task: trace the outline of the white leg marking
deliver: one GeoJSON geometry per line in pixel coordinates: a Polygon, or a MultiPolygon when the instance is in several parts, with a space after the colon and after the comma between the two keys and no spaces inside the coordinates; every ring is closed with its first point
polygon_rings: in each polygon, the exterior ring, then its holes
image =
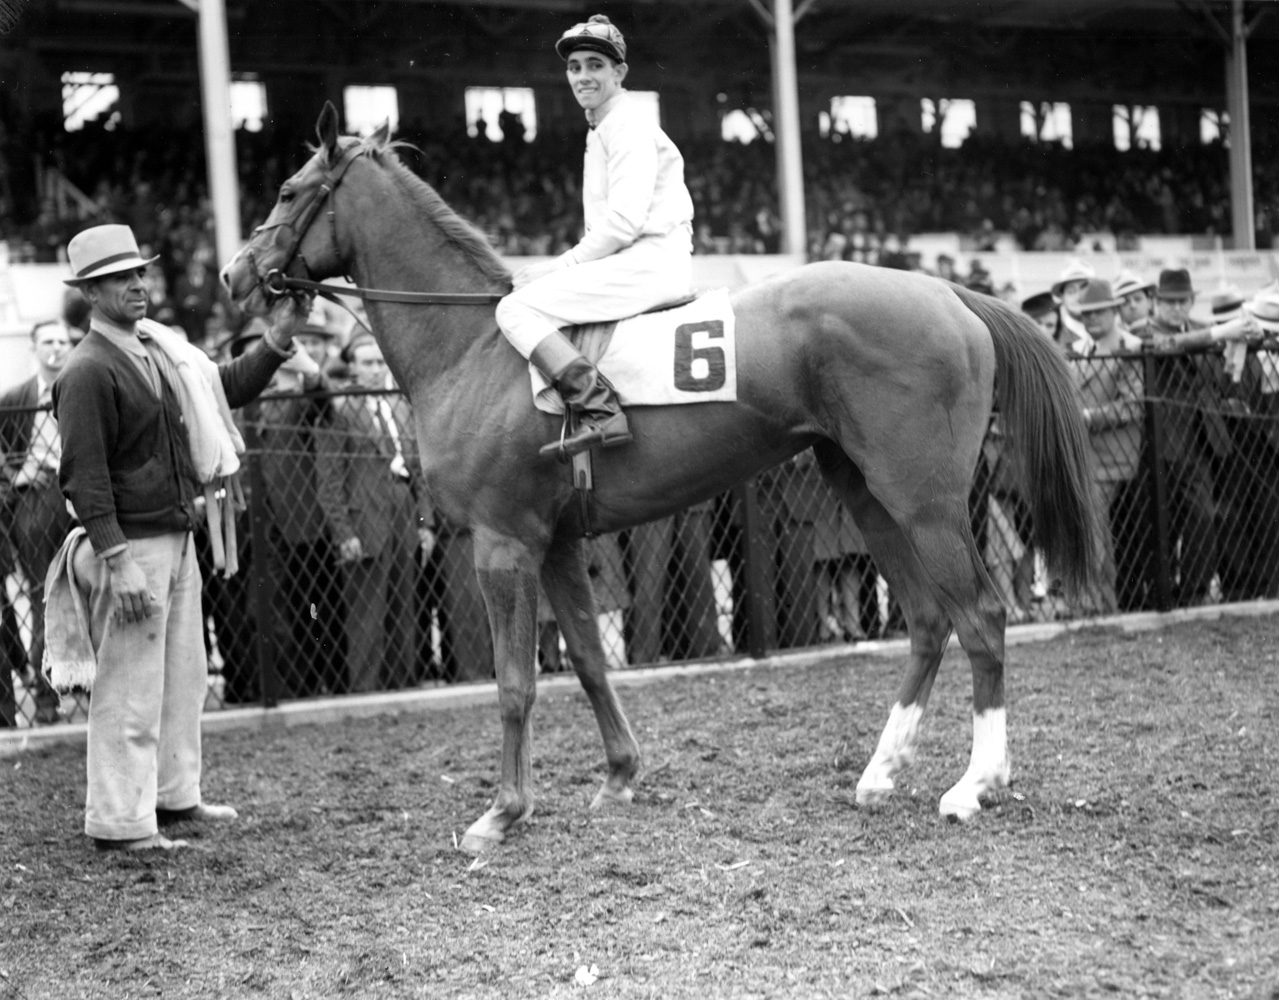
{"type": "Polygon", "coordinates": [[[967,820],[981,811],[980,798],[984,795],[1007,787],[1010,779],[1010,766],[1007,751],[1006,710],[1002,707],[974,714],[973,727],[973,744],[969,767],[959,782],[942,797],[939,808],[941,814],[953,819],[967,820]]]}
{"type": "Polygon", "coordinates": [[[856,800],[859,805],[870,806],[882,803],[894,790],[894,777],[914,761],[918,732],[923,710],[918,703],[907,707],[897,702],[893,707],[875,752],[859,780],[856,791],[856,800]]]}

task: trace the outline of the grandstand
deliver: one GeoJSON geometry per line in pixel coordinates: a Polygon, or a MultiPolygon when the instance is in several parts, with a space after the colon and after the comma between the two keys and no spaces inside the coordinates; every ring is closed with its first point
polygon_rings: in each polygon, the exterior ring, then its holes
{"type": "MultiPolygon", "coordinates": [[[[700,253],[828,255],[844,239],[844,257],[931,267],[938,253],[976,253],[999,283],[1032,291],[1060,262],[1019,251],[1141,253],[1144,263],[1203,256],[1199,272],[1255,282],[1269,273],[1257,257],[1227,265],[1217,251],[1271,245],[1279,203],[1279,81],[1270,63],[1243,63],[1245,34],[1256,52],[1279,36],[1269,3],[1081,0],[802,0],[723,0],[587,4],[563,0],[428,4],[414,0],[202,0],[30,0],[0,40],[0,232],[11,265],[56,261],[69,234],[92,219],[128,220],[164,255],[171,287],[194,256],[223,260],[245,230],[265,214],[279,182],[300,164],[319,106],[332,99],[353,132],[389,116],[424,153],[414,163],[449,202],[488,231],[504,254],[538,256],[570,241],[576,224],[581,123],[548,45],[568,20],[600,10],[625,27],[632,44],[630,88],[653,93],[663,125],[684,148],[697,204],[700,253]],[[210,19],[225,27],[227,101],[201,102],[211,74],[210,19]],[[1251,127],[1231,143],[1230,109],[1251,127]],[[1239,178],[1241,147],[1251,147],[1253,168],[1239,178]]],[[[10,271],[1,325],[10,334],[47,303],[45,278],[26,272],[16,288],[10,271]]]]}

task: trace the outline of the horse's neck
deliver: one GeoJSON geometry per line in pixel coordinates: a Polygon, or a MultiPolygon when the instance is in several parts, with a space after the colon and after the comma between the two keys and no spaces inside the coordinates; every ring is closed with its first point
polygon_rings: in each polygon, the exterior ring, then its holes
{"type": "MultiPolygon", "coordinates": [[[[350,268],[351,276],[358,286],[400,291],[443,292],[504,292],[428,221],[416,226],[407,212],[391,198],[373,199],[356,240],[350,268]]],[[[501,341],[492,306],[431,305],[369,302],[369,317],[395,375],[405,385],[429,384],[448,376],[469,358],[494,353],[501,357],[501,341]]]]}

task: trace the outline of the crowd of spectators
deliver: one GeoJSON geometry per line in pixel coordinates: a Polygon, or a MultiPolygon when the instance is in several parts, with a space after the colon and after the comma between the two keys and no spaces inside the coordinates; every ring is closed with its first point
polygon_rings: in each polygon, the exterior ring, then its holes
{"type": "MultiPolygon", "coordinates": [[[[901,132],[871,140],[806,136],[804,154],[810,254],[892,264],[916,232],[959,232],[972,238],[974,249],[991,249],[1002,233],[1027,250],[1071,250],[1091,233],[1108,232],[1122,249],[1140,234],[1222,234],[1230,227],[1227,153],[1221,143],[1156,151],[1140,148],[1122,152],[1104,144],[1065,146],[973,135],[959,149],[944,148],[930,136],[901,132]]],[[[141,242],[163,256],[168,287],[175,289],[194,261],[210,267],[214,253],[200,129],[104,127],[96,122],[70,134],[51,121],[23,135],[0,133],[0,235],[20,258],[56,260],[71,232],[93,221],[120,221],[132,225],[141,242]],[[52,167],[92,200],[87,218],[58,218],[51,201],[36,198],[35,173],[52,167]]],[[[515,122],[505,120],[506,138],[492,143],[481,128],[474,137],[460,120],[450,129],[428,130],[408,123],[400,131],[405,159],[461,214],[481,227],[504,255],[551,255],[573,244],[580,225],[581,134],[543,130],[527,143],[515,122]]],[[[780,231],[773,147],[763,140],[747,144],[707,138],[682,142],[697,219],[698,253],[776,253],[780,231]]],[[[309,156],[305,136],[270,128],[236,135],[243,226],[246,230],[266,217],[280,184],[309,156]]],[[[1257,231],[1262,245],[1270,245],[1279,199],[1279,159],[1255,150],[1257,231]]]]}

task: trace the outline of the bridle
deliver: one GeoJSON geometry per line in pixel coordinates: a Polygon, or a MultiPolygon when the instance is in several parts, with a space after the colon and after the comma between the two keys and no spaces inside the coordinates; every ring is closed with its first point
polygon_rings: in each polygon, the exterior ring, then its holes
{"type": "Polygon", "coordinates": [[[297,292],[317,294],[352,312],[337,296],[357,297],[369,301],[432,305],[471,305],[492,304],[504,297],[499,293],[465,293],[397,291],[331,284],[310,280],[311,270],[301,250],[301,244],[320,210],[329,202],[327,214],[334,248],[338,246],[335,208],[331,197],[354,161],[367,153],[366,146],[357,142],[348,147],[337,164],[326,169],[323,181],[293,218],[257,227],[253,232],[250,242],[262,234],[275,229],[292,230],[292,244],[282,265],[264,272],[259,268],[251,245],[246,254],[257,284],[269,302],[297,292]],[[295,261],[299,261],[306,279],[288,274],[295,261]]]}

